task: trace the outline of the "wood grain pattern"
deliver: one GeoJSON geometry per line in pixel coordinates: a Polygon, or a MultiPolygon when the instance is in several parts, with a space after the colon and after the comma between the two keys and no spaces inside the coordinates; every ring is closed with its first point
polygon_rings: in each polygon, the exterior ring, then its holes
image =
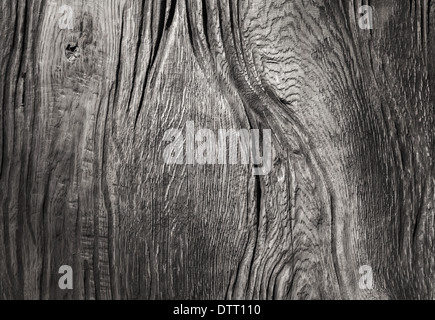
{"type": "Polygon", "coordinates": [[[1,127],[0,132],[0,299],[433,299],[435,286],[434,155],[435,2],[427,0],[394,1],[390,0],[276,0],[170,0],[154,1],[2,0],[0,8],[1,127]],[[163,133],[172,128],[183,129],[187,121],[194,121],[197,128],[222,129],[271,129],[273,134],[273,168],[269,176],[251,176],[251,165],[165,165],[163,133]],[[360,30],[358,7],[369,4],[374,8],[374,30],[360,30]],[[74,271],[74,290],[58,289],[59,266],[70,265],[74,271]],[[370,264],[374,273],[374,290],[359,290],[359,267],[370,264]],[[74,11],[73,30],[59,29],[60,7],[68,4],[74,11]]]}

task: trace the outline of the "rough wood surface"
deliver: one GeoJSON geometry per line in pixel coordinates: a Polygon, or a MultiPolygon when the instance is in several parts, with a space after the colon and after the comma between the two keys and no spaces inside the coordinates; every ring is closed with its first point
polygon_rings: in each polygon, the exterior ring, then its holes
{"type": "Polygon", "coordinates": [[[2,0],[0,10],[0,105],[0,299],[433,299],[435,290],[434,151],[435,1],[351,0],[274,0],[164,0],[160,1],[2,0]],[[268,176],[252,176],[250,165],[165,165],[163,133],[171,128],[183,128],[188,120],[200,128],[271,129],[273,133],[273,169],[268,176]],[[367,3],[374,8],[374,30],[360,30],[358,8],[367,3]],[[59,290],[58,270],[61,265],[73,266],[74,290],[59,290]],[[361,265],[371,265],[374,276],[374,290],[361,290],[358,286],[361,265]],[[60,6],[69,5],[74,11],[73,30],[59,28],[60,6]]]}

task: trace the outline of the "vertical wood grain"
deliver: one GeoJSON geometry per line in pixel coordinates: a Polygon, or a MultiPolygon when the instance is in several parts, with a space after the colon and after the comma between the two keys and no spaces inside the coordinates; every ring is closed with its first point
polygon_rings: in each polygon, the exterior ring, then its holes
{"type": "Polygon", "coordinates": [[[14,2],[2,0],[0,16],[1,123],[0,134],[0,299],[428,299],[434,298],[434,70],[434,1],[425,0],[399,1],[257,0],[203,0],[126,1],[30,0],[14,2]],[[273,169],[268,176],[251,176],[251,165],[166,165],[163,160],[164,132],[174,127],[183,130],[189,120],[199,129],[271,129],[273,134],[273,169]],[[74,272],[74,290],[64,292],[58,288],[59,266],[72,265],[74,272]],[[366,3],[374,8],[374,30],[360,30],[358,8],[366,3]],[[374,270],[375,290],[359,290],[359,268],[369,264],[374,270]],[[68,5],[74,10],[73,30],[60,29],[60,6],[68,5]]]}

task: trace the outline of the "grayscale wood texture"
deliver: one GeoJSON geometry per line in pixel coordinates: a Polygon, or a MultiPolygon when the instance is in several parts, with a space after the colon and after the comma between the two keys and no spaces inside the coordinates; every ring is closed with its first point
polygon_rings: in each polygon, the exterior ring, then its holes
{"type": "Polygon", "coordinates": [[[433,299],[435,287],[434,154],[435,2],[427,0],[345,0],[341,1],[315,0],[166,0],[158,1],[0,0],[0,106],[0,299],[433,299]],[[268,176],[253,176],[247,165],[166,165],[163,160],[165,130],[182,127],[190,120],[199,128],[220,129],[271,129],[273,133],[273,169],[268,176]],[[358,7],[369,4],[375,9],[373,30],[360,30],[358,7]],[[72,265],[74,290],[60,290],[58,269],[63,265],[72,265]],[[59,29],[59,7],[68,4],[74,11],[73,30],[59,29]],[[358,285],[361,265],[373,267],[374,290],[361,290],[358,285]]]}

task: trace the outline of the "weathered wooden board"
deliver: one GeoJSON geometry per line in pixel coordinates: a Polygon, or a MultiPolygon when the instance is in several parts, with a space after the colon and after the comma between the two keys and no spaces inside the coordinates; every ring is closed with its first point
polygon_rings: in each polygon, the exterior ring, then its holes
{"type": "Polygon", "coordinates": [[[263,1],[257,0],[156,0],[152,1],[2,0],[0,10],[1,115],[0,128],[0,299],[56,299],[433,299],[435,290],[434,151],[435,2],[427,0],[396,1],[392,0],[292,0],[263,1]],[[252,165],[167,165],[163,160],[165,132],[173,127],[183,130],[189,120],[198,128],[218,129],[271,129],[273,134],[273,168],[267,176],[252,176],[252,165]],[[74,269],[73,290],[59,290],[59,267],[68,264],[74,269]],[[373,267],[374,290],[359,289],[359,269],[363,264],[373,267]],[[359,29],[360,5],[373,6],[373,30],[359,29]],[[62,7],[71,7],[72,17],[62,7]]]}

